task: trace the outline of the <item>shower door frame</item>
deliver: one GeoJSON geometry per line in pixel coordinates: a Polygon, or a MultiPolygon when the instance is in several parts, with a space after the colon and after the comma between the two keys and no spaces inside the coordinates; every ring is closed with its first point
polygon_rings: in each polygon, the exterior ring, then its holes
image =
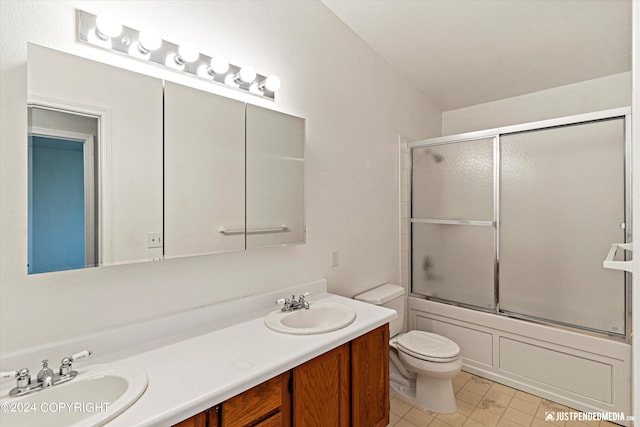
{"type": "MultiPolygon", "coordinates": [[[[485,312],[511,318],[526,320],[551,326],[564,328],[601,337],[605,336],[630,343],[632,331],[631,292],[631,273],[624,272],[624,308],[625,334],[618,334],[517,313],[501,311],[499,293],[500,251],[500,137],[505,135],[538,130],[550,129],[615,119],[624,119],[624,147],[623,151],[624,185],[624,227],[625,243],[632,242],[632,199],[631,112],[631,107],[619,108],[495,128],[408,142],[409,158],[408,201],[409,199],[408,234],[409,244],[408,269],[410,289],[409,296],[485,312]],[[492,225],[494,229],[494,302],[495,308],[491,309],[425,295],[413,292],[413,248],[412,239],[413,224],[428,222],[420,219],[414,220],[412,216],[413,188],[413,150],[425,147],[475,141],[493,139],[493,202],[494,216],[492,225]]],[[[427,221],[434,223],[479,226],[487,226],[486,221],[455,220],[438,221],[427,221]]]]}

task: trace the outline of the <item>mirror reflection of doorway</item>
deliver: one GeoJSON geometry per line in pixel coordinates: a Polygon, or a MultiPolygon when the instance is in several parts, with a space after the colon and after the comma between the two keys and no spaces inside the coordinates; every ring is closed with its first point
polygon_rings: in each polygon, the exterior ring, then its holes
{"type": "Polygon", "coordinates": [[[29,172],[28,219],[29,223],[28,246],[28,273],[31,274],[98,266],[96,206],[96,184],[95,137],[97,133],[98,119],[59,111],[29,107],[28,156],[29,172]]]}

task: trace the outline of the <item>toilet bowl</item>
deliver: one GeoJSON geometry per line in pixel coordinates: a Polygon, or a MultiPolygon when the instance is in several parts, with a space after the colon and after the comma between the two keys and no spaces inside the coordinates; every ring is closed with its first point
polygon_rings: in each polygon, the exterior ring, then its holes
{"type": "Polygon", "coordinates": [[[462,365],[462,360],[459,347],[453,341],[436,334],[415,330],[399,336],[395,341],[395,347],[398,351],[400,359],[409,371],[416,374],[415,399],[416,404],[424,408],[437,412],[449,413],[458,411],[452,384],[452,379],[460,372],[462,365]]]}
{"type": "Polygon", "coordinates": [[[398,318],[390,323],[390,385],[398,393],[421,407],[435,412],[448,413],[458,411],[452,384],[452,378],[460,372],[462,365],[459,345],[447,338],[430,332],[413,330],[400,335],[404,317],[404,288],[391,284],[386,284],[354,297],[358,300],[394,309],[398,312],[398,318]]]}

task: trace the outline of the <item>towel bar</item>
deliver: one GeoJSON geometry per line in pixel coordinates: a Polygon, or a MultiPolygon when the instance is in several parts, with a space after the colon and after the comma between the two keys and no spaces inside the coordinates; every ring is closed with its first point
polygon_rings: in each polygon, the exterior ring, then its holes
{"type": "Polygon", "coordinates": [[[218,232],[224,234],[230,234],[257,233],[276,232],[280,232],[289,231],[289,227],[283,224],[283,225],[276,226],[244,227],[226,227],[222,226],[218,228],[218,232]]]}
{"type": "Polygon", "coordinates": [[[613,243],[607,256],[603,262],[603,267],[605,268],[625,271],[629,272],[633,272],[633,261],[615,261],[613,260],[618,249],[624,249],[622,250],[632,251],[633,247],[632,243],[613,243]]]}

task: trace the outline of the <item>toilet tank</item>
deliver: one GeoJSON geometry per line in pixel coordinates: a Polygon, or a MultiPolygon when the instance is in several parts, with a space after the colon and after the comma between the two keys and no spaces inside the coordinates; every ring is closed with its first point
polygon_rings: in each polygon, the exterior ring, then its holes
{"type": "Polygon", "coordinates": [[[405,290],[400,286],[393,284],[387,283],[355,296],[354,299],[365,302],[393,309],[398,313],[398,317],[390,322],[390,336],[392,337],[400,333],[402,329],[405,316],[404,312],[405,306],[405,290]]]}

